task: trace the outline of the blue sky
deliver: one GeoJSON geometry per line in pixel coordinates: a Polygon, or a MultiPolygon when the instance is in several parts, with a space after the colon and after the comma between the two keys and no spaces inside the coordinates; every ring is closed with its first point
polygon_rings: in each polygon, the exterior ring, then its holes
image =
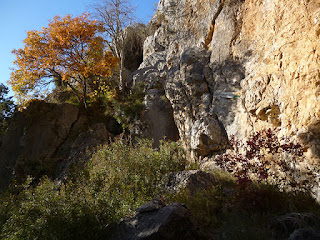
{"type": "MultiPolygon", "coordinates": [[[[44,26],[48,26],[48,20],[52,19],[54,16],[59,15],[63,16],[67,14],[78,15],[84,12],[88,11],[88,6],[93,3],[93,0],[16,0],[0,0],[0,28],[1,32],[0,43],[0,83],[6,83],[10,76],[10,69],[13,65],[14,57],[11,53],[11,50],[24,47],[22,41],[26,38],[26,31],[31,30],[39,30],[44,26]]],[[[155,3],[158,3],[158,0],[132,0],[132,4],[137,7],[137,14],[138,18],[145,22],[148,22],[153,13],[155,3]]]]}

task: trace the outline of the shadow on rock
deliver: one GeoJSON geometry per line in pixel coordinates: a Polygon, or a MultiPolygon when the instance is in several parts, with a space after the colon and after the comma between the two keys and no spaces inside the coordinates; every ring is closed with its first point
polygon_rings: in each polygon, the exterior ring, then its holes
{"type": "Polygon", "coordinates": [[[150,207],[150,203],[147,203],[146,209],[143,206],[138,209],[139,211],[135,216],[127,220],[122,221],[119,224],[111,225],[106,228],[105,239],[116,240],[154,240],[158,239],[165,240],[170,240],[174,239],[179,240],[187,240],[206,239],[193,224],[190,211],[184,206],[178,203],[174,203],[160,208],[156,203],[154,208],[150,207]]]}
{"type": "Polygon", "coordinates": [[[317,157],[320,158],[320,122],[319,120],[311,123],[308,128],[308,131],[299,135],[299,137],[305,145],[311,149],[312,155],[317,157]]]}

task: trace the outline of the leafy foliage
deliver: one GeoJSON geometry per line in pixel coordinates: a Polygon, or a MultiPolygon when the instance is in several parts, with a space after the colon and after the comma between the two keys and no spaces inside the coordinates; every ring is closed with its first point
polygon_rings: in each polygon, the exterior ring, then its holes
{"type": "Polygon", "coordinates": [[[302,164],[305,160],[303,154],[304,150],[301,145],[294,142],[287,138],[278,138],[276,132],[270,129],[257,132],[247,138],[246,143],[243,143],[233,137],[230,142],[232,146],[233,150],[219,156],[215,160],[218,165],[222,168],[233,174],[237,178],[240,183],[249,184],[252,180],[256,180],[260,182],[264,182],[276,185],[281,189],[292,190],[311,190],[316,177],[314,173],[316,170],[309,167],[303,168],[302,164]]]}
{"type": "Polygon", "coordinates": [[[3,84],[0,84],[0,135],[7,129],[8,123],[9,118],[11,117],[15,109],[15,105],[13,101],[12,102],[12,97],[8,97],[5,95],[7,95],[9,91],[8,87],[3,84]]]}
{"type": "Polygon", "coordinates": [[[93,156],[92,160],[80,169],[76,167],[72,176],[63,183],[51,180],[45,177],[36,186],[30,177],[22,186],[14,187],[8,192],[1,195],[0,208],[0,221],[1,239],[102,239],[103,232],[106,225],[133,213],[137,207],[161,193],[163,180],[167,173],[184,169],[184,155],[178,144],[174,143],[163,142],[158,150],[152,149],[150,141],[142,140],[133,145],[123,140],[119,140],[109,146],[104,146],[93,156]]]}
{"type": "Polygon", "coordinates": [[[121,91],[120,93],[114,92],[114,94],[108,94],[113,97],[108,97],[104,99],[106,108],[106,114],[109,114],[115,117],[124,130],[128,130],[135,120],[140,119],[144,109],[145,109],[144,98],[145,94],[143,90],[143,87],[138,84],[132,87],[130,91],[121,91]]]}
{"type": "Polygon", "coordinates": [[[54,82],[58,85],[65,85],[71,88],[79,102],[86,103],[86,97],[91,85],[97,85],[96,88],[99,88],[100,78],[106,78],[112,75],[112,69],[116,68],[118,63],[118,59],[112,56],[112,52],[104,52],[105,42],[100,35],[104,30],[103,26],[96,21],[91,21],[86,13],[73,19],[69,14],[63,18],[57,16],[49,23],[48,27],[43,27],[41,31],[29,31],[27,37],[24,41],[25,45],[23,49],[12,50],[16,57],[15,64],[18,68],[13,71],[9,82],[19,102],[24,103],[33,98],[44,98],[47,94],[50,87],[50,83],[54,82]]]}

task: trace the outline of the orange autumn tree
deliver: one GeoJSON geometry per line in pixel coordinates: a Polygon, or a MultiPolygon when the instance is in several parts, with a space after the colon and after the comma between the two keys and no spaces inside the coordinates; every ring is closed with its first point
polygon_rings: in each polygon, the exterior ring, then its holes
{"type": "Polygon", "coordinates": [[[99,81],[105,79],[112,75],[112,70],[116,68],[118,64],[118,59],[114,57],[111,52],[105,51],[105,42],[100,34],[105,30],[99,22],[90,20],[88,14],[83,15],[72,18],[69,14],[63,18],[57,16],[49,23],[48,27],[43,27],[41,31],[28,31],[27,37],[24,41],[24,48],[11,51],[17,56],[14,62],[16,67],[11,74],[9,82],[18,100],[22,105],[32,99],[39,99],[44,98],[52,87],[53,82],[61,84],[70,88],[75,95],[78,101],[86,106],[88,92],[93,86],[97,89],[106,89],[104,85],[106,81],[99,81]]]}

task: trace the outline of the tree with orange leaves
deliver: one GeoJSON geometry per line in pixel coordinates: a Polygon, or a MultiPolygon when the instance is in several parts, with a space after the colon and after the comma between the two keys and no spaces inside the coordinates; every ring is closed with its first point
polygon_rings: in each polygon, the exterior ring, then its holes
{"type": "Polygon", "coordinates": [[[99,22],[90,20],[88,14],[72,18],[69,14],[63,18],[57,16],[49,23],[48,27],[43,27],[41,31],[28,31],[27,37],[24,41],[24,49],[12,50],[16,57],[14,63],[17,67],[11,74],[9,82],[19,102],[22,104],[31,99],[40,99],[45,97],[52,87],[53,82],[61,84],[70,88],[75,95],[78,101],[86,106],[87,96],[89,87],[95,85],[99,88],[99,80],[112,76],[112,70],[116,68],[118,64],[118,59],[114,57],[111,52],[105,51],[105,42],[101,36],[103,31],[103,27],[99,22]]]}

